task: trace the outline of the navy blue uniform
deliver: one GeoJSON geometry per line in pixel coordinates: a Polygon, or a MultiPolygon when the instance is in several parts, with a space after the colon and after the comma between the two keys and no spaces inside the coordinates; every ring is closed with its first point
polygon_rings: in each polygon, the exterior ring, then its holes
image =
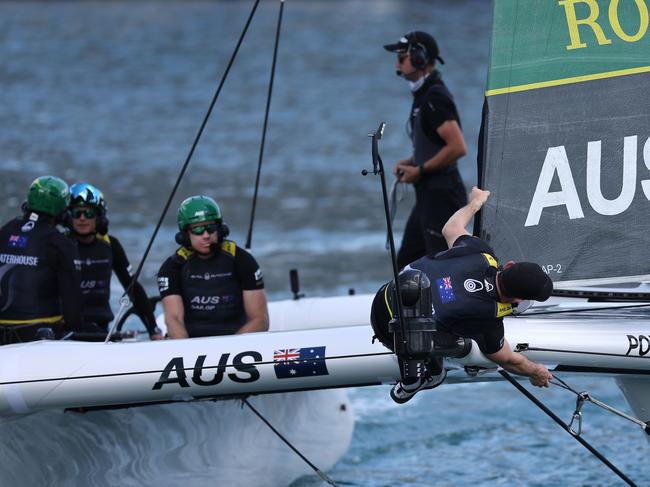
{"type": "Polygon", "coordinates": [[[499,302],[496,285],[496,277],[498,266],[492,248],[479,238],[467,235],[459,237],[451,248],[437,254],[434,258],[424,257],[412,263],[408,267],[422,271],[431,279],[433,315],[442,328],[455,335],[474,339],[483,353],[490,354],[500,350],[504,342],[503,316],[512,313],[512,305],[499,302]]]}
{"type": "Polygon", "coordinates": [[[264,289],[263,278],[258,265],[252,255],[228,239],[220,243],[217,253],[207,259],[199,257],[194,251],[184,247],[179,248],[177,252],[163,263],[158,274],[158,284],[161,297],[172,295],[179,295],[183,298],[184,312],[184,324],[190,337],[225,335],[236,333],[247,321],[243,303],[243,290],[264,289]]]}
{"type": "MultiPolygon", "coordinates": [[[[398,265],[401,269],[407,264],[425,255],[431,256],[448,248],[442,234],[442,228],[449,218],[467,202],[465,188],[455,162],[443,169],[424,173],[422,179],[415,184],[416,203],[408,218],[398,256],[398,265]]],[[[456,121],[460,126],[460,119],[451,94],[443,82],[438,71],[433,71],[427,78],[422,87],[415,92],[409,120],[410,136],[412,141],[414,165],[420,166],[433,157],[445,146],[445,141],[438,135],[437,130],[445,121],[456,121]]]]}
{"type": "MultiPolygon", "coordinates": [[[[83,301],[83,315],[86,323],[94,323],[107,332],[107,325],[113,320],[114,315],[110,306],[110,284],[112,275],[114,271],[125,290],[132,283],[131,266],[121,244],[117,238],[111,235],[98,234],[91,243],[78,242],[78,246],[81,268],[81,290],[83,301]]],[[[154,333],[156,325],[152,307],[142,286],[136,281],[129,296],[133,302],[137,313],[147,329],[150,335],[154,333]]]]}
{"type": "Polygon", "coordinates": [[[83,324],[80,311],[79,266],[77,250],[73,242],[62,234],[53,226],[39,218],[34,212],[28,218],[22,217],[12,220],[0,229],[0,332],[0,344],[36,340],[36,330],[43,326],[50,326],[57,332],[63,331],[63,323],[70,330],[79,330],[83,324]]]}

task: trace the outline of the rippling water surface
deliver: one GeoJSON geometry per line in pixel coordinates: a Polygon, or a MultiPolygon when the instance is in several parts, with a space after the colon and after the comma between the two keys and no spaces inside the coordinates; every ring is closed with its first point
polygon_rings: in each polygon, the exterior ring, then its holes
{"type": "MultiPolygon", "coordinates": [[[[0,138],[2,178],[0,218],[4,221],[18,213],[27,185],[37,176],[51,172],[71,182],[85,179],[101,187],[107,199],[112,232],[122,240],[133,263],[139,261],[233,49],[252,3],[248,1],[0,2],[0,138]]],[[[288,298],[288,269],[298,267],[304,292],[311,296],[340,294],[351,288],[370,293],[391,276],[385,245],[384,219],[378,179],[359,175],[371,165],[368,135],[382,120],[388,123],[381,151],[388,166],[409,153],[405,125],[411,98],[406,83],[394,75],[394,57],[380,47],[412,29],[430,30],[437,38],[444,58],[443,76],[456,98],[470,152],[459,164],[467,185],[475,184],[476,146],[488,57],[490,18],[489,2],[482,0],[401,1],[397,0],[287,0],[252,249],[263,268],[271,298],[288,298]]],[[[402,408],[391,403],[385,387],[352,390],[351,397],[358,419],[351,449],[331,474],[344,485],[614,485],[615,478],[507,384],[450,387],[428,392],[402,408]]],[[[175,208],[188,194],[207,193],[218,199],[235,239],[243,244],[248,225],[271,58],[278,2],[263,1],[145,266],[141,281],[153,295],[155,274],[162,260],[174,250],[175,208]]],[[[589,412],[589,437],[625,471],[643,484],[648,444],[636,429],[595,409],[589,412]]],[[[594,395],[619,407],[626,406],[612,381],[585,380],[584,384],[594,395]]],[[[546,391],[541,395],[569,419],[574,399],[561,391],[546,391]]],[[[408,193],[399,211],[395,230],[400,233],[412,199],[408,193]]],[[[317,485],[315,478],[302,478],[295,485],[317,485]]]]}

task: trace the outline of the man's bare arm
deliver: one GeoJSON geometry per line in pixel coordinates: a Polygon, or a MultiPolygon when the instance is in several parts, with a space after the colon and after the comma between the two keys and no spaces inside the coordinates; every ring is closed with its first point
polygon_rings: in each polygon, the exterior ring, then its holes
{"type": "Polygon", "coordinates": [[[256,290],[243,290],[243,297],[244,309],[247,317],[247,321],[237,332],[237,334],[263,331],[267,331],[269,326],[269,319],[266,294],[263,288],[256,290]]]}
{"type": "Polygon", "coordinates": [[[496,353],[486,355],[487,358],[495,362],[508,371],[517,374],[528,376],[531,383],[536,386],[541,387],[548,387],[549,382],[552,378],[551,373],[542,365],[530,360],[520,353],[514,353],[506,340],[503,347],[496,353]]]}
{"type": "Polygon", "coordinates": [[[450,218],[442,229],[442,233],[447,243],[448,247],[452,247],[457,238],[463,235],[471,235],[466,229],[466,227],[475,215],[481,208],[488,199],[490,192],[481,190],[476,187],[473,187],[469,197],[469,201],[467,205],[456,211],[450,218]]]}
{"type": "Polygon", "coordinates": [[[184,307],[181,295],[168,295],[163,298],[162,301],[167,329],[169,338],[188,338],[189,336],[186,328],[184,324],[184,307]]]}

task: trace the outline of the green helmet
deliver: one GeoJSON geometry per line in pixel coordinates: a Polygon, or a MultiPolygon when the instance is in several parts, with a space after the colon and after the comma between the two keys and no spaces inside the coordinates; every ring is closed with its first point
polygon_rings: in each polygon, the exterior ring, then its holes
{"type": "Polygon", "coordinates": [[[222,215],[219,207],[215,200],[210,197],[201,195],[186,198],[181,204],[178,211],[177,218],[178,226],[180,231],[184,231],[189,224],[215,220],[218,224],[222,223],[222,215]]]}
{"type": "Polygon", "coordinates": [[[42,176],[35,179],[31,184],[27,193],[27,209],[46,214],[55,217],[61,216],[68,207],[70,200],[70,195],[68,186],[66,182],[59,178],[54,176],[42,176]]]}

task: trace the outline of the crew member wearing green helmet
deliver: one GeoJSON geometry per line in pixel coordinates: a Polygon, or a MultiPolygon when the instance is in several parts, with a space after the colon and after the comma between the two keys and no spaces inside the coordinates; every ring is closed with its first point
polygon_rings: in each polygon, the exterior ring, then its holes
{"type": "Polygon", "coordinates": [[[57,229],[56,225],[62,221],[68,207],[70,196],[68,185],[62,180],[53,176],[41,176],[33,181],[28,190],[26,203],[22,206],[25,214],[12,220],[0,229],[0,345],[31,341],[39,338],[39,328],[50,328],[58,338],[67,330],[81,330],[82,324],[78,253],[75,244],[57,229]]]}
{"type": "MultiPolygon", "coordinates": [[[[132,282],[131,266],[122,245],[116,237],[108,234],[108,220],[106,214],[106,204],[102,192],[90,183],[74,183],[70,188],[71,199],[69,208],[71,235],[77,244],[81,267],[82,312],[85,323],[85,331],[108,332],[108,324],[115,318],[110,306],[110,286],[112,274],[114,271],[125,290],[132,282]]],[[[146,328],[152,340],[162,339],[161,331],[157,328],[152,307],[142,286],[136,281],[130,291],[130,297],[134,304],[136,311],[146,328]]]]}
{"type": "Polygon", "coordinates": [[[179,231],[176,235],[176,242],[182,246],[162,264],[158,274],[158,285],[165,313],[165,320],[170,338],[187,338],[267,331],[269,322],[266,296],[261,270],[252,255],[226,238],[229,232],[228,227],[223,223],[220,208],[212,198],[200,195],[188,198],[181,203],[177,216],[179,231]]]}

